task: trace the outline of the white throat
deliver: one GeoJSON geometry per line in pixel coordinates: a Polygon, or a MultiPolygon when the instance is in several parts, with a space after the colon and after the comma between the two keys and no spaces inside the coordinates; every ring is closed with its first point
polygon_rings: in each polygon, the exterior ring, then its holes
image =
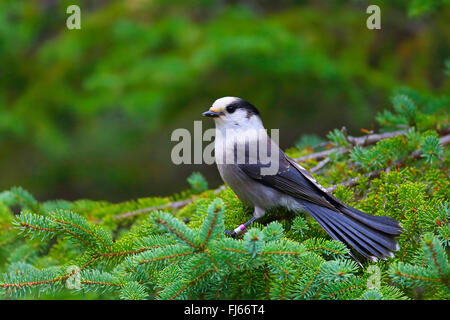
{"type": "MultiPolygon", "coordinates": [[[[236,146],[239,148],[249,144],[254,146],[262,143],[267,144],[268,139],[270,140],[261,120],[258,116],[253,115],[249,119],[245,119],[245,125],[239,126],[234,125],[232,122],[219,119],[215,119],[216,125],[215,147],[216,153],[216,161],[218,157],[224,159],[221,155],[226,154],[230,155],[234,154],[236,146]]],[[[227,158],[231,158],[228,155],[227,158]]]]}

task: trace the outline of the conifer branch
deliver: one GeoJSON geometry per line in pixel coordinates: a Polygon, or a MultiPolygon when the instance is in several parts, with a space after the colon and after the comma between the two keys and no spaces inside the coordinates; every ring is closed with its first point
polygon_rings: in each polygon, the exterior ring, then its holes
{"type": "Polygon", "coordinates": [[[159,261],[172,259],[177,258],[183,256],[189,255],[194,253],[193,249],[185,252],[180,252],[165,256],[158,257],[150,259],[140,260],[136,263],[141,264],[145,264],[159,261]]]}
{"type": "Polygon", "coordinates": [[[22,287],[28,287],[35,286],[52,283],[62,280],[63,280],[63,277],[57,277],[57,278],[45,280],[37,281],[26,282],[10,283],[0,283],[0,287],[7,289],[8,288],[14,288],[18,289],[22,287]]]}
{"type": "MultiPolygon", "coordinates": [[[[104,241],[104,239],[90,230],[79,225],[72,223],[68,221],[65,221],[61,219],[53,219],[55,222],[70,226],[80,230],[87,233],[95,238],[101,242],[108,250],[108,251],[112,251],[110,246],[104,241]]],[[[75,234],[66,229],[62,229],[69,233],[73,235],[75,234]]]]}
{"type": "Polygon", "coordinates": [[[366,287],[362,286],[358,286],[354,285],[356,286],[350,286],[346,288],[344,288],[330,294],[329,295],[330,298],[342,293],[346,291],[354,290],[355,289],[363,289],[366,287]]]}
{"type": "Polygon", "coordinates": [[[60,281],[62,282],[66,280],[72,276],[76,273],[81,271],[85,269],[94,262],[97,258],[98,257],[94,257],[78,269],[74,270],[67,274],[50,279],[41,280],[35,281],[20,282],[12,283],[0,283],[0,288],[8,289],[7,288],[19,289],[23,287],[32,287],[49,284],[55,283],[60,281]]]}
{"type": "Polygon", "coordinates": [[[107,253],[103,253],[99,254],[99,257],[114,257],[131,255],[138,254],[148,250],[157,249],[155,248],[159,248],[162,246],[156,245],[155,246],[147,247],[142,248],[128,251],[114,252],[107,253]]]}
{"type": "Polygon", "coordinates": [[[170,298],[170,300],[173,300],[178,296],[184,291],[191,286],[197,283],[200,279],[204,277],[210,273],[214,271],[212,270],[207,270],[195,278],[190,281],[183,287],[170,298]]]}
{"type": "Polygon", "coordinates": [[[331,159],[327,157],[328,158],[326,158],[322,160],[314,167],[309,170],[311,173],[315,173],[328,164],[331,160],[331,159]]]}
{"type": "Polygon", "coordinates": [[[333,153],[337,153],[344,154],[349,152],[350,150],[349,148],[341,147],[335,147],[337,148],[333,148],[322,151],[307,155],[299,157],[294,159],[296,162],[305,162],[311,160],[320,160],[326,158],[331,154],[333,153]]]}
{"type": "Polygon", "coordinates": [[[207,226],[208,226],[207,230],[207,234],[202,244],[202,248],[205,248],[211,236],[213,230],[216,224],[217,215],[219,211],[220,210],[216,209],[214,210],[214,214],[210,222],[207,226]]]}
{"type": "Polygon", "coordinates": [[[347,253],[343,251],[340,251],[325,247],[310,247],[312,248],[308,248],[307,251],[314,251],[318,250],[323,251],[328,251],[328,250],[333,252],[333,253],[341,255],[347,253]]]}
{"type": "MultiPolygon", "coordinates": [[[[318,152],[308,155],[300,157],[293,159],[297,162],[305,162],[309,160],[319,160],[326,159],[330,154],[335,153],[345,154],[349,152],[353,147],[357,146],[362,147],[374,144],[382,140],[387,139],[401,135],[405,135],[409,132],[406,130],[401,130],[399,131],[389,132],[381,134],[374,134],[366,136],[358,137],[346,136],[349,143],[349,147],[338,147],[318,152]]],[[[445,146],[450,143],[450,136],[448,133],[450,127],[440,131],[441,134],[446,134],[441,139],[441,144],[445,146]]],[[[317,171],[325,165],[329,161],[317,164],[318,169],[313,168],[313,173],[317,171]]]]}
{"type": "Polygon", "coordinates": [[[21,220],[18,224],[23,227],[26,228],[32,229],[40,231],[53,232],[57,232],[61,230],[62,229],[53,228],[39,227],[41,226],[32,225],[22,221],[21,220]]]}
{"type": "Polygon", "coordinates": [[[299,255],[304,253],[304,251],[269,251],[265,252],[262,252],[259,254],[264,255],[295,255],[299,255]]]}
{"type": "Polygon", "coordinates": [[[221,248],[221,250],[226,251],[238,253],[245,254],[246,254],[248,253],[244,250],[237,249],[233,248],[223,247],[225,248],[221,248]]]}
{"type": "MultiPolygon", "coordinates": [[[[325,189],[329,192],[334,192],[337,188],[339,186],[353,187],[356,186],[356,185],[360,179],[360,177],[357,177],[350,179],[337,184],[329,187],[325,189]]],[[[364,175],[365,177],[369,179],[373,179],[379,176],[384,170],[375,170],[377,171],[369,172],[370,173],[364,175]]]]}
{"type": "MultiPolygon", "coordinates": [[[[162,205],[152,207],[144,208],[136,210],[123,213],[112,217],[113,220],[120,220],[136,216],[141,214],[146,213],[153,211],[164,210],[169,208],[176,209],[182,208],[192,202],[195,199],[186,199],[184,200],[183,200],[172,202],[162,205]]],[[[101,223],[103,221],[99,220],[101,221],[97,221],[97,223],[101,223]]]]}
{"type": "Polygon", "coordinates": [[[32,231],[36,231],[44,236],[53,236],[59,233],[65,233],[78,240],[97,254],[101,254],[104,249],[109,252],[113,252],[109,243],[110,238],[103,228],[99,226],[92,226],[82,217],[77,214],[70,211],[58,210],[45,216],[33,213],[23,212],[15,219],[14,223],[21,228],[23,232],[31,233],[32,231]]]}
{"type": "Polygon", "coordinates": [[[361,147],[373,144],[381,140],[391,138],[399,135],[403,135],[407,133],[407,130],[398,130],[400,131],[389,132],[358,137],[348,136],[346,138],[350,145],[350,147],[338,147],[318,152],[308,155],[300,157],[293,159],[297,162],[304,162],[310,160],[319,160],[323,159],[327,157],[331,154],[336,152],[339,153],[344,154],[349,152],[353,146],[361,146],[361,147]]]}
{"type": "Polygon", "coordinates": [[[315,280],[319,273],[319,270],[316,270],[314,273],[313,277],[311,279],[308,283],[304,290],[301,293],[302,296],[306,295],[305,294],[308,290],[311,285],[315,280]]]}
{"type": "Polygon", "coordinates": [[[180,240],[196,250],[200,250],[200,246],[197,242],[191,229],[190,229],[182,222],[170,215],[166,213],[162,212],[158,212],[152,216],[152,221],[162,229],[168,231],[180,240]]]}
{"type": "Polygon", "coordinates": [[[81,284],[94,285],[110,286],[114,286],[121,287],[121,284],[115,283],[110,283],[98,281],[88,280],[80,280],[81,284]]]}
{"type": "MultiPolygon", "coordinates": [[[[330,192],[334,192],[339,185],[343,186],[352,187],[356,185],[360,179],[360,177],[356,177],[351,179],[350,179],[332,186],[331,186],[325,189],[330,192]]],[[[365,175],[365,177],[369,179],[373,179],[377,177],[382,173],[380,172],[385,172],[390,169],[388,168],[387,168],[383,170],[377,170],[370,172],[365,175]]],[[[441,137],[440,142],[443,146],[447,146],[450,142],[450,134],[445,136],[441,137]]],[[[422,154],[420,150],[419,150],[412,152],[409,156],[409,158],[418,159],[420,158],[422,154]]],[[[397,166],[401,164],[401,161],[398,161],[394,164],[397,165],[397,166]]]]}
{"type": "Polygon", "coordinates": [[[395,275],[397,275],[408,278],[416,280],[426,281],[433,282],[441,282],[443,281],[439,278],[436,278],[424,277],[416,275],[411,274],[403,273],[399,271],[394,271],[395,275]]]}

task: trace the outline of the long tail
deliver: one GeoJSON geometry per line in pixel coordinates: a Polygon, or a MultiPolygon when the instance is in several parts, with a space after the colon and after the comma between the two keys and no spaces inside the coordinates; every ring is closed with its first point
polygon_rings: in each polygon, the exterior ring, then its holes
{"type": "Polygon", "coordinates": [[[301,201],[304,208],[322,227],[333,239],[341,241],[348,246],[353,248],[363,256],[373,261],[377,261],[378,258],[386,260],[388,258],[394,256],[393,251],[400,250],[395,237],[399,235],[402,230],[402,228],[398,222],[390,217],[369,215],[356,209],[347,206],[341,207],[335,211],[306,201],[301,201]]]}

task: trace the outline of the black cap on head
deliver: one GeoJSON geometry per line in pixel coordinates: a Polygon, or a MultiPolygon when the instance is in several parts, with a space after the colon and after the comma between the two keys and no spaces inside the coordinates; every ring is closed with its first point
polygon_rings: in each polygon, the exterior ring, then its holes
{"type": "Polygon", "coordinates": [[[247,101],[240,98],[237,99],[237,100],[229,104],[226,108],[231,110],[235,109],[243,109],[247,111],[247,118],[249,118],[253,115],[255,115],[259,116],[260,114],[257,108],[253,105],[247,101]]]}

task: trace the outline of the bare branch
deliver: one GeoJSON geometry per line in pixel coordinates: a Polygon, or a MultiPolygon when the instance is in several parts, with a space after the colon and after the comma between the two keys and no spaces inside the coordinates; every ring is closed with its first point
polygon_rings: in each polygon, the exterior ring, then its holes
{"type": "Polygon", "coordinates": [[[398,130],[400,131],[388,132],[380,134],[374,134],[360,137],[356,137],[348,136],[347,138],[350,143],[354,146],[365,146],[373,144],[381,140],[391,138],[399,135],[403,135],[407,133],[407,130],[398,130]]]}
{"type": "MultiPolygon", "coordinates": [[[[341,186],[346,186],[351,187],[355,186],[360,179],[359,177],[355,177],[355,178],[350,179],[340,183],[327,188],[325,189],[329,192],[334,192],[338,186],[343,185],[341,186]]],[[[383,170],[376,170],[378,171],[374,171],[367,174],[366,177],[370,179],[373,179],[379,176],[383,170]]]]}
{"type": "Polygon", "coordinates": [[[344,154],[350,151],[353,146],[365,146],[373,144],[381,140],[391,138],[400,135],[406,134],[407,130],[401,130],[397,131],[379,134],[375,134],[359,137],[347,136],[347,140],[352,145],[348,148],[342,147],[334,148],[330,149],[293,159],[297,162],[304,162],[310,160],[318,160],[323,159],[327,157],[332,153],[337,152],[344,154]]]}
{"type": "Polygon", "coordinates": [[[301,157],[294,159],[297,162],[304,162],[310,160],[318,160],[323,159],[327,157],[332,153],[337,152],[343,153],[343,154],[349,151],[349,149],[344,147],[338,147],[340,148],[335,148],[329,149],[301,157]]]}
{"type": "Polygon", "coordinates": [[[325,166],[330,160],[330,158],[326,157],[328,158],[326,158],[318,163],[316,166],[309,170],[311,174],[312,173],[315,173],[325,166]]]}
{"type": "Polygon", "coordinates": [[[181,208],[185,206],[193,201],[193,198],[189,198],[191,199],[182,200],[162,205],[140,209],[123,213],[119,215],[114,216],[113,219],[115,220],[119,220],[132,217],[138,215],[152,211],[161,210],[169,208],[177,209],[181,208]]]}

